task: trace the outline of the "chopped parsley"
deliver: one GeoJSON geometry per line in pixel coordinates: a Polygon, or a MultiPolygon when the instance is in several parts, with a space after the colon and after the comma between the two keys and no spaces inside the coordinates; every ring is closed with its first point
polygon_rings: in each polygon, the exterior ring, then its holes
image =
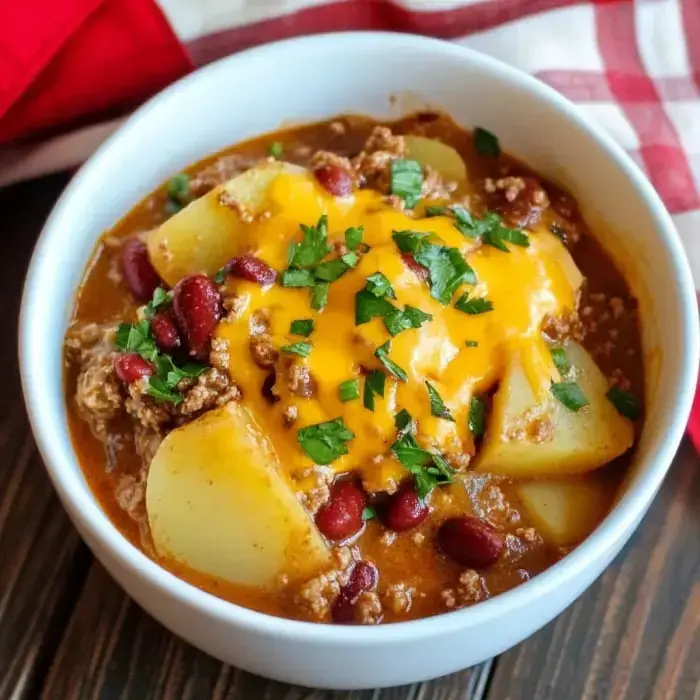
{"type": "Polygon", "coordinates": [[[478,341],[470,340],[466,340],[465,343],[466,347],[471,348],[478,347],[478,341]]]}
{"type": "Polygon", "coordinates": [[[493,310],[493,303],[485,298],[469,298],[468,293],[464,293],[455,304],[456,309],[470,315],[479,315],[493,310]]]}
{"type": "Polygon", "coordinates": [[[498,157],[501,153],[500,144],[498,138],[493,134],[487,130],[477,126],[474,131],[474,144],[477,151],[480,155],[491,157],[498,157]]]}
{"type": "Polygon", "coordinates": [[[455,291],[463,284],[476,284],[476,275],[457,248],[449,248],[445,246],[432,243],[427,240],[428,234],[407,230],[409,231],[393,231],[393,239],[401,252],[412,253],[416,262],[428,269],[431,295],[443,305],[449,304],[455,291]]]}
{"type": "Polygon", "coordinates": [[[588,405],[589,403],[583,392],[576,382],[564,382],[554,383],[550,384],[550,390],[553,396],[569,410],[575,412],[588,405]]]}
{"type": "Polygon", "coordinates": [[[278,141],[273,141],[275,142],[270,143],[268,147],[268,155],[276,159],[280,159],[284,151],[284,147],[282,143],[278,141]]]}
{"type": "Polygon", "coordinates": [[[334,282],[349,270],[357,264],[357,255],[349,252],[348,256],[352,255],[353,257],[348,259],[354,264],[350,264],[341,258],[334,259],[321,263],[314,268],[314,273],[317,280],[328,282],[334,282]]]}
{"type": "Polygon", "coordinates": [[[222,267],[214,274],[213,279],[215,283],[220,285],[225,283],[229,270],[228,264],[222,267]]]}
{"type": "Polygon", "coordinates": [[[328,243],[327,239],[328,229],[328,221],[326,215],[322,215],[315,226],[300,224],[303,236],[302,241],[294,243],[290,246],[288,257],[288,264],[290,268],[304,268],[313,266],[319,263],[327,254],[331,252],[331,247],[328,243]]]}
{"type": "Polygon", "coordinates": [[[363,521],[371,520],[377,517],[377,514],[375,509],[369,506],[364,506],[361,517],[363,521]]]}
{"type": "Polygon", "coordinates": [[[294,335],[300,335],[298,336],[308,337],[312,332],[314,327],[314,323],[313,319],[301,319],[292,321],[290,325],[290,333],[294,335]]]}
{"type": "Polygon", "coordinates": [[[456,205],[447,208],[455,219],[455,227],[466,237],[483,240],[482,242],[504,252],[510,252],[505,242],[524,247],[530,247],[529,237],[522,231],[504,226],[500,216],[493,212],[488,212],[480,219],[473,217],[469,211],[463,207],[456,205]]]}
{"type": "Polygon", "coordinates": [[[448,210],[447,206],[442,205],[440,206],[430,206],[426,207],[425,211],[425,215],[429,218],[446,214],[448,210]]]}
{"type": "Polygon", "coordinates": [[[317,282],[313,289],[311,299],[311,307],[315,310],[321,311],[327,305],[328,298],[329,282],[317,282]]]}
{"type": "Polygon", "coordinates": [[[470,401],[470,407],[468,421],[468,426],[472,434],[475,439],[483,436],[485,429],[485,425],[486,403],[482,397],[473,396],[470,401]]]}
{"type": "Polygon", "coordinates": [[[391,449],[394,456],[413,476],[416,489],[419,498],[423,499],[437,486],[451,483],[453,471],[442,456],[428,451],[419,446],[414,435],[414,423],[409,413],[404,409],[396,416],[395,421],[399,434],[391,449]]]}
{"type": "Polygon", "coordinates": [[[280,351],[287,354],[294,354],[304,358],[309,356],[312,349],[312,345],[307,342],[296,342],[298,343],[289,344],[285,345],[280,348],[280,351]]]}
{"type": "Polygon", "coordinates": [[[289,269],[282,271],[280,277],[280,282],[283,287],[291,287],[295,288],[308,287],[314,287],[316,283],[315,277],[312,271],[299,269],[289,269]]]}
{"type": "Polygon", "coordinates": [[[610,400],[621,415],[631,420],[637,420],[641,414],[641,405],[638,399],[634,395],[616,386],[612,386],[606,394],[606,397],[610,400]]]}
{"type": "Polygon", "coordinates": [[[380,298],[385,296],[391,299],[396,299],[395,293],[388,278],[382,272],[376,272],[367,277],[366,290],[376,297],[380,298]]]}
{"type": "Polygon", "coordinates": [[[437,390],[426,380],[425,383],[429,396],[431,408],[431,414],[436,417],[445,419],[454,422],[454,418],[451,414],[449,410],[445,405],[437,390]]]}
{"type": "Polygon", "coordinates": [[[150,320],[154,316],[157,309],[170,303],[172,299],[172,292],[167,291],[161,287],[157,287],[154,291],[151,301],[149,301],[144,310],[145,317],[150,320]]]}
{"type": "Polygon", "coordinates": [[[365,379],[363,397],[363,406],[369,410],[374,411],[375,405],[374,396],[384,397],[386,375],[380,371],[374,371],[366,376],[365,379]]]}
{"type": "Polygon", "coordinates": [[[559,373],[564,378],[571,370],[571,365],[564,349],[562,348],[551,348],[550,351],[553,362],[559,373]]]}
{"type": "Polygon", "coordinates": [[[417,329],[424,323],[433,319],[432,315],[424,312],[414,307],[408,305],[402,310],[395,308],[384,317],[384,324],[390,334],[394,337],[405,330],[413,329],[417,329]]]}
{"type": "Polygon", "coordinates": [[[423,171],[419,161],[408,159],[395,159],[391,161],[390,172],[390,188],[391,194],[396,195],[403,199],[406,207],[410,209],[414,208],[417,203],[420,199],[422,189],[423,177],[423,171]]]}
{"type": "Polygon", "coordinates": [[[348,402],[359,398],[360,394],[359,385],[359,381],[356,377],[341,383],[339,387],[339,397],[342,402],[348,402]]]}
{"type": "Polygon", "coordinates": [[[175,213],[192,201],[192,196],[190,188],[190,177],[185,173],[179,173],[170,179],[167,186],[168,209],[171,213],[175,213]]]}
{"type": "Polygon", "coordinates": [[[408,380],[408,374],[397,364],[388,357],[390,350],[390,342],[389,340],[376,350],[375,355],[391,375],[397,379],[404,382],[408,380]]]}
{"type": "Polygon", "coordinates": [[[383,318],[394,310],[393,305],[385,298],[379,298],[365,289],[355,294],[355,325],[361,325],[376,317],[383,318]]]}
{"type": "Polygon", "coordinates": [[[348,448],[346,443],[355,437],[354,433],[345,426],[341,417],[336,419],[305,427],[298,430],[297,437],[300,446],[304,453],[318,465],[327,465],[349,452],[348,448]]]}
{"type": "Polygon", "coordinates": [[[363,226],[351,227],[346,230],[344,235],[347,248],[351,251],[355,251],[362,242],[364,230],[363,226]]]}
{"type": "Polygon", "coordinates": [[[137,353],[146,360],[150,362],[154,362],[159,352],[151,331],[149,320],[145,320],[132,324],[120,323],[116,333],[115,343],[118,349],[127,352],[133,352],[137,353]]]}

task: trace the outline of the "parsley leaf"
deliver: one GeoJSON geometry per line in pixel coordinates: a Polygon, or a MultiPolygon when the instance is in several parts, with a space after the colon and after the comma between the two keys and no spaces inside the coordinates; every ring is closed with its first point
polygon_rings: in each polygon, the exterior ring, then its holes
{"type": "Polygon", "coordinates": [[[341,260],[351,268],[355,268],[359,260],[359,257],[357,253],[351,251],[341,256],[341,260]]]}
{"type": "Polygon", "coordinates": [[[631,420],[637,420],[641,415],[641,405],[638,399],[628,392],[616,386],[612,386],[606,394],[606,397],[610,400],[621,415],[631,420]]]}
{"type": "Polygon", "coordinates": [[[375,395],[384,397],[385,389],[385,381],[386,377],[384,373],[380,371],[374,371],[365,377],[363,397],[363,403],[364,407],[373,412],[375,405],[374,398],[375,395]]]}
{"type": "Polygon", "coordinates": [[[551,348],[550,351],[553,362],[562,377],[565,377],[571,369],[571,365],[563,348],[551,348]]]}
{"type": "Polygon", "coordinates": [[[341,258],[338,258],[321,263],[315,267],[314,272],[316,279],[327,282],[334,282],[354,266],[349,264],[341,258]]]}
{"type": "Polygon", "coordinates": [[[354,438],[355,434],[345,426],[341,417],[336,419],[305,427],[298,430],[297,437],[300,446],[304,453],[318,465],[327,465],[349,452],[346,443],[354,438]]]}
{"type": "Polygon", "coordinates": [[[463,207],[455,205],[448,208],[450,212],[455,218],[455,227],[464,235],[470,238],[480,239],[486,244],[505,252],[510,252],[505,243],[507,242],[524,247],[530,247],[529,237],[521,230],[509,228],[503,225],[501,217],[493,212],[488,212],[480,219],[474,217],[463,207]]]}
{"type": "Polygon", "coordinates": [[[284,287],[291,287],[295,288],[308,287],[315,287],[316,281],[313,273],[309,270],[291,269],[283,270],[280,276],[280,284],[284,287]]]}
{"type": "Polygon", "coordinates": [[[589,403],[578,384],[574,382],[566,382],[554,383],[550,384],[550,390],[553,396],[569,410],[575,412],[588,405],[589,403]]]}
{"type": "Polygon", "coordinates": [[[445,215],[447,211],[447,206],[428,206],[425,210],[426,217],[430,218],[436,216],[445,215]]]}
{"type": "Polygon", "coordinates": [[[465,343],[466,347],[472,348],[477,347],[479,345],[477,341],[471,340],[466,340],[465,343]]]}
{"type": "Polygon", "coordinates": [[[225,283],[229,270],[228,264],[221,268],[214,274],[213,279],[215,283],[220,285],[225,283]]]}
{"type": "Polygon", "coordinates": [[[288,261],[289,267],[310,267],[320,263],[323,258],[331,251],[331,247],[327,241],[328,226],[327,215],[322,215],[315,226],[310,226],[303,224],[300,225],[303,235],[302,241],[292,244],[289,251],[288,261]]]}
{"type": "Polygon", "coordinates": [[[294,335],[300,335],[298,336],[308,337],[312,332],[314,327],[314,323],[313,319],[302,319],[292,321],[290,325],[290,333],[294,335]]]}
{"type": "Polygon", "coordinates": [[[493,310],[493,304],[491,301],[484,298],[474,298],[470,299],[468,293],[464,293],[455,304],[456,309],[470,315],[479,315],[493,310]]]}
{"type": "Polygon", "coordinates": [[[312,349],[312,345],[307,342],[297,342],[299,343],[288,344],[281,347],[280,350],[281,352],[289,354],[294,354],[304,358],[308,356],[312,349]]]}
{"type": "Polygon", "coordinates": [[[341,383],[339,387],[339,397],[342,402],[345,402],[357,399],[360,397],[359,382],[358,378],[354,378],[341,383]]]}
{"type": "Polygon", "coordinates": [[[470,408],[468,422],[469,429],[475,439],[480,437],[484,434],[485,428],[485,422],[486,404],[483,398],[475,396],[473,396],[470,401],[470,408]]]}
{"type": "Polygon", "coordinates": [[[313,289],[311,299],[311,307],[315,310],[322,310],[326,305],[328,300],[329,282],[318,282],[313,289]]]}
{"type": "Polygon", "coordinates": [[[369,506],[364,506],[362,513],[362,520],[365,521],[371,520],[377,517],[377,514],[375,509],[369,506]]]}
{"type": "Polygon", "coordinates": [[[407,305],[403,311],[399,309],[395,308],[384,317],[384,323],[389,333],[394,337],[405,330],[414,329],[418,328],[425,322],[432,320],[432,315],[424,312],[414,307],[407,305]]]}
{"type": "Polygon", "coordinates": [[[344,236],[345,236],[345,241],[347,248],[351,251],[355,251],[361,243],[364,231],[364,227],[361,226],[357,227],[353,227],[346,229],[344,236]]]}
{"type": "Polygon", "coordinates": [[[145,393],[158,401],[172,403],[176,405],[180,403],[184,398],[182,394],[170,388],[167,381],[160,377],[156,376],[151,376],[149,380],[145,393]]]}
{"type": "Polygon", "coordinates": [[[185,173],[179,173],[170,179],[167,186],[167,196],[172,203],[180,208],[187,204],[191,201],[192,197],[190,189],[190,177],[185,173]]]}
{"type": "Polygon", "coordinates": [[[402,198],[407,208],[412,209],[416,205],[420,198],[422,189],[423,175],[422,167],[418,161],[409,159],[397,159],[391,160],[390,171],[390,189],[391,193],[402,198]]]}
{"type": "Polygon", "coordinates": [[[499,156],[501,152],[500,144],[498,138],[490,132],[480,127],[476,127],[474,131],[474,144],[477,151],[480,155],[491,157],[499,156]]]}
{"type": "Polygon", "coordinates": [[[115,340],[115,343],[118,349],[128,352],[135,352],[148,361],[153,362],[156,358],[158,354],[158,349],[152,335],[149,320],[144,320],[134,324],[129,324],[123,323],[118,327],[115,340]]]}
{"type": "Polygon", "coordinates": [[[429,234],[424,234],[412,231],[393,231],[393,237],[394,241],[402,252],[412,252],[416,262],[428,269],[430,282],[431,296],[444,305],[449,304],[454,293],[463,283],[476,284],[476,276],[473,270],[462,256],[458,249],[430,243],[425,239],[429,234]]]}
{"type": "Polygon", "coordinates": [[[157,287],[154,291],[151,301],[149,301],[145,308],[144,313],[145,317],[150,320],[155,315],[156,309],[169,303],[172,298],[172,293],[167,291],[161,287],[157,287]]]}
{"type": "Polygon", "coordinates": [[[379,298],[365,289],[359,292],[355,296],[355,325],[361,325],[368,322],[375,317],[383,318],[394,310],[393,306],[386,298],[379,298]]]}
{"type": "Polygon", "coordinates": [[[446,406],[436,389],[426,380],[425,385],[429,394],[431,409],[431,414],[436,417],[445,419],[454,422],[455,420],[446,406]]]}
{"type": "Polygon", "coordinates": [[[275,142],[270,143],[268,147],[268,152],[269,156],[274,157],[272,158],[279,159],[283,155],[284,147],[282,143],[278,141],[273,141],[275,142]]]}
{"type": "Polygon", "coordinates": [[[365,289],[376,297],[380,298],[385,296],[391,299],[396,299],[395,293],[388,278],[382,272],[376,272],[367,277],[367,283],[365,289]]]}
{"type": "Polygon", "coordinates": [[[390,351],[390,342],[389,340],[376,350],[375,355],[384,366],[390,374],[401,381],[407,381],[408,377],[407,372],[389,358],[388,355],[390,351]]]}

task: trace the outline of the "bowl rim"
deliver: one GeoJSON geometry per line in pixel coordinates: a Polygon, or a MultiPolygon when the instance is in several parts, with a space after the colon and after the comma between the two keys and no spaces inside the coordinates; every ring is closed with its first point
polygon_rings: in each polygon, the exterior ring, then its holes
{"type": "Polygon", "coordinates": [[[147,586],[189,608],[238,628],[283,639],[354,647],[369,644],[431,638],[493,621],[512,610],[522,609],[556,589],[580,577],[601,552],[609,552],[641,518],[663,480],[681,440],[693,399],[698,363],[697,299],[690,268],[681,242],[669,214],[651,184],[620,146],[604,130],[588,121],[569,100],[535,78],[496,59],[457,44],[421,36],[389,32],[351,31],[292,38],[249,49],[219,60],[176,81],[142,105],[98,149],[72,179],[56,203],[38,239],[26,276],[21,303],[19,331],[19,355],[22,386],[30,422],[45,467],[68,513],[82,531],[89,532],[104,553],[147,586]],[[567,556],[534,578],[475,606],[422,619],[371,626],[337,626],[283,618],[259,612],[214,596],[175,576],[148,557],[123,536],[80,481],[84,478],[74,450],[56,450],[54,437],[62,434],[44,420],[49,414],[42,401],[42,386],[30,369],[36,360],[33,339],[41,336],[41,320],[31,301],[42,290],[41,269],[50,264],[46,252],[48,241],[54,237],[57,223],[72,206],[73,193],[88,179],[105,153],[115,148],[141,118],[160,109],[161,104],[205,75],[222,73],[251,59],[286,57],[300,47],[322,51],[328,41],[349,43],[349,50],[370,50],[381,42],[383,51],[390,45],[445,57],[468,63],[532,93],[534,97],[572,121],[599,144],[611,164],[630,179],[653,218],[656,229],[674,264],[679,287],[678,309],[686,336],[681,346],[680,371],[674,416],[670,416],[665,438],[644,458],[643,478],[627,490],[601,524],[567,556]]]}

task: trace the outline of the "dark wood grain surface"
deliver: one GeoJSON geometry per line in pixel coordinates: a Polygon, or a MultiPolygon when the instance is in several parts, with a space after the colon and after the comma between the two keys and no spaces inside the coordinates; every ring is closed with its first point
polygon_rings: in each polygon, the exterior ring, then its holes
{"type": "Polygon", "coordinates": [[[0,216],[3,250],[0,259],[0,328],[4,342],[0,357],[0,371],[5,380],[0,399],[0,700],[111,698],[125,699],[332,700],[672,700],[700,700],[700,459],[688,442],[684,443],[658,498],[636,535],[609,569],[573,606],[536,635],[495,660],[438,680],[386,690],[342,692],[312,690],[269,681],[222,664],[173,636],[130,601],[82,545],[58,503],[34,446],[21,399],[16,356],[16,324],[23,277],[33,243],[52,204],[68,178],[57,176],[0,191],[0,216]]]}

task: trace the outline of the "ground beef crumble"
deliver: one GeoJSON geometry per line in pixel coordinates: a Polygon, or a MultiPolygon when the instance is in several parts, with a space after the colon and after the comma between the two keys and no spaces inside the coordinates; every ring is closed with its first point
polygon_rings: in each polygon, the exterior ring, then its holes
{"type": "Polygon", "coordinates": [[[314,577],[302,585],[296,597],[297,602],[301,606],[316,619],[321,620],[328,618],[332,604],[340,592],[341,587],[348,582],[351,567],[355,564],[351,550],[347,547],[340,547],[333,550],[334,563],[332,568],[314,577]]]}
{"type": "Polygon", "coordinates": [[[446,608],[451,609],[458,609],[484,600],[489,597],[489,592],[481,575],[474,570],[468,569],[461,574],[458,581],[458,585],[454,588],[446,588],[441,593],[441,597],[446,608]]]}

